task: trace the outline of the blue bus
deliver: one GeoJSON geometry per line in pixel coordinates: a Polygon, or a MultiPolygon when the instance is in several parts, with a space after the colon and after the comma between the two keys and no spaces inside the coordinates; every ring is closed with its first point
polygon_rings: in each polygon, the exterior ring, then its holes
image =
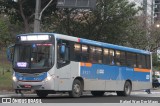
{"type": "Polygon", "coordinates": [[[152,57],[151,52],[117,45],[80,38],[54,33],[31,33],[27,34],[21,34],[16,36],[16,42],[13,46],[8,48],[7,54],[13,65],[13,76],[12,74],[13,82],[13,87],[17,94],[23,90],[35,90],[37,96],[41,97],[45,97],[51,93],[64,92],[68,92],[70,97],[80,97],[84,91],[90,91],[93,96],[103,96],[105,92],[116,92],[118,96],[129,96],[132,90],[139,90],[148,89],[152,88],[152,77],[151,73],[152,65],[152,57]],[[11,48],[13,48],[13,52],[11,52],[11,48]]]}

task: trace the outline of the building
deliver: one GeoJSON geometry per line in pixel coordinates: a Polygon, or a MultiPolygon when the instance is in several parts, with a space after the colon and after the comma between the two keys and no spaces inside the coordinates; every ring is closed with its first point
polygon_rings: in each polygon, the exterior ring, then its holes
{"type": "Polygon", "coordinates": [[[155,0],[154,3],[154,20],[155,22],[160,21],[160,0],[155,0]]]}
{"type": "Polygon", "coordinates": [[[138,13],[140,14],[137,15],[144,15],[146,17],[146,21],[149,25],[150,24],[154,23],[154,11],[153,10],[154,0],[129,0],[127,1],[135,3],[137,8],[140,7],[144,9],[138,13]]]}

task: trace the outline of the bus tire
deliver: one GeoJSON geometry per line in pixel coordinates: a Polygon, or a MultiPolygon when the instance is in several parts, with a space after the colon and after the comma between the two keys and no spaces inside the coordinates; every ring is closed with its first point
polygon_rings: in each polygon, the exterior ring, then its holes
{"type": "Polygon", "coordinates": [[[36,93],[38,97],[46,97],[48,95],[47,91],[40,90],[36,90],[36,93]]]}
{"type": "Polygon", "coordinates": [[[91,91],[91,94],[94,96],[103,96],[105,92],[103,91],[91,91]]]}
{"type": "Polygon", "coordinates": [[[132,88],[132,86],[130,82],[128,81],[126,81],[124,85],[124,90],[122,91],[118,91],[116,92],[118,96],[129,96],[131,92],[132,88]]]}
{"type": "Polygon", "coordinates": [[[81,82],[77,79],[75,79],[72,86],[72,91],[69,92],[69,96],[72,97],[76,97],[77,98],[81,96],[82,94],[82,86],[81,82]]]}

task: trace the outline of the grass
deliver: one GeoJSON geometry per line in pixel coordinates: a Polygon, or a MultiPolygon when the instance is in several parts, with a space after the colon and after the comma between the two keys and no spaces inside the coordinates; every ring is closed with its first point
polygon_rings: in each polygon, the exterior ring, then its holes
{"type": "Polygon", "coordinates": [[[7,56],[6,58],[5,50],[1,51],[3,50],[0,50],[0,91],[4,90],[8,90],[7,91],[12,89],[12,79],[11,75],[12,77],[11,71],[12,71],[11,67],[11,63],[7,61],[7,56]]]}
{"type": "Polygon", "coordinates": [[[11,72],[4,72],[4,74],[1,73],[0,76],[0,91],[3,90],[7,90],[8,91],[12,90],[12,81],[11,72]]]}

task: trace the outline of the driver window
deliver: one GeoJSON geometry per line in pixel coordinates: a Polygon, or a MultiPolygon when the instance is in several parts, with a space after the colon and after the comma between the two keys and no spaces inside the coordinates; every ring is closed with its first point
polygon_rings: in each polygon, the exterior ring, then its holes
{"type": "Polygon", "coordinates": [[[69,42],[64,40],[58,40],[57,47],[57,60],[58,68],[59,68],[69,63],[69,42]]]}

